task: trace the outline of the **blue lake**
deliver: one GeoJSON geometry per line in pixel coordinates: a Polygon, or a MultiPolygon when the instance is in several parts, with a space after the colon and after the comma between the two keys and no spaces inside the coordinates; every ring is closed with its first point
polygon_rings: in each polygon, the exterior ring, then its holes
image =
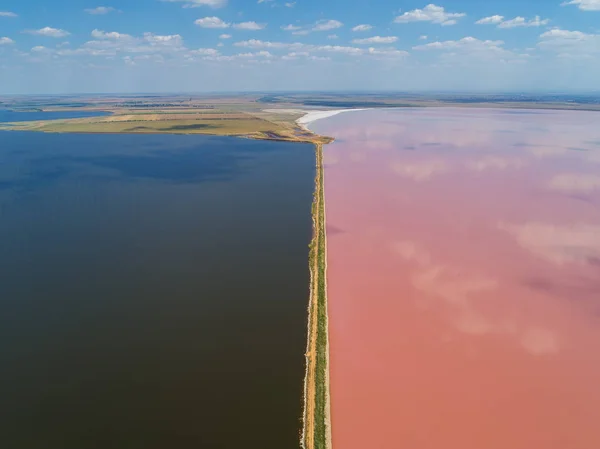
{"type": "Polygon", "coordinates": [[[314,183],[314,147],[307,145],[204,136],[144,135],[89,135],[0,132],[0,274],[0,395],[3,409],[0,424],[2,447],[35,449],[134,448],[298,448],[301,422],[307,304],[309,292],[308,247],[311,236],[311,206],[314,183]]]}

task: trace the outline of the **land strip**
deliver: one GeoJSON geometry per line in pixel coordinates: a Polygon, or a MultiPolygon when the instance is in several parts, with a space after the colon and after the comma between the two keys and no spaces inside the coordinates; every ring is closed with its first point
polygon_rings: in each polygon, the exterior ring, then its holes
{"type": "Polygon", "coordinates": [[[251,111],[251,112],[223,110],[212,110],[204,111],[180,110],[161,110],[138,112],[127,110],[112,110],[113,115],[107,116],[70,119],[29,121],[0,124],[0,130],[45,132],[50,133],[118,133],[141,134],[197,134],[231,136],[262,140],[271,140],[295,142],[325,143],[331,140],[313,133],[297,124],[295,120],[304,114],[300,113],[251,111]]]}
{"type": "Polygon", "coordinates": [[[326,291],[326,248],[323,164],[323,145],[319,143],[316,146],[316,163],[317,167],[315,183],[315,193],[312,211],[314,231],[313,238],[310,247],[310,261],[311,281],[308,326],[308,337],[306,357],[305,396],[304,401],[304,425],[301,444],[304,449],[331,449],[331,440],[329,408],[328,341],[326,291]]]}

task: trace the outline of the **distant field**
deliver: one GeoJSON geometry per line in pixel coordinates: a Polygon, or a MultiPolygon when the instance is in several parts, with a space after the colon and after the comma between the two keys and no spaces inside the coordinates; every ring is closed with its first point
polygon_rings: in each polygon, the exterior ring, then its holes
{"type": "Polygon", "coordinates": [[[202,134],[239,136],[256,139],[301,142],[316,142],[327,143],[330,139],[316,135],[298,126],[294,121],[303,114],[297,113],[290,114],[286,112],[279,114],[275,112],[265,113],[261,112],[247,113],[239,111],[230,113],[212,110],[201,113],[183,110],[167,111],[163,110],[133,114],[128,111],[113,111],[117,114],[109,116],[78,119],[17,122],[0,125],[0,130],[29,131],[56,133],[143,133],[180,134],[202,134]]]}

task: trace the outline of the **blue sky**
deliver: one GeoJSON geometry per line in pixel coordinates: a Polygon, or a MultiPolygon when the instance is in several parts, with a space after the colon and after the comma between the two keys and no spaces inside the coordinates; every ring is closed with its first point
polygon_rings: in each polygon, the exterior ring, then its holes
{"type": "Polygon", "coordinates": [[[600,0],[437,0],[433,3],[411,0],[99,0],[2,0],[0,7],[0,93],[194,92],[264,90],[378,90],[431,91],[600,90],[600,0]]]}

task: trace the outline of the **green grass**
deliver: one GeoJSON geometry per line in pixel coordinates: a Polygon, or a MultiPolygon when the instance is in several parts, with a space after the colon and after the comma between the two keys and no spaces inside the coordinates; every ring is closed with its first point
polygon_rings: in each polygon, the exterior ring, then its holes
{"type": "Polygon", "coordinates": [[[182,120],[138,121],[105,121],[85,122],[63,121],[55,123],[46,123],[34,130],[45,132],[81,133],[180,133],[192,133],[222,135],[234,135],[265,131],[278,131],[280,127],[272,123],[258,119],[241,119],[237,120],[182,120]]]}
{"type": "Polygon", "coordinates": [[[316,225],[318,229],[319,237],[315,250],[317,259],[317,324],[315,390],[315,420],[314,437],[315,449],[325,449],[327,445],[326,411],[328,390],[327,375],[327,332],[326,287],[326,250],[324,204],[323,177],[322,145],[317,145],[317,159],[318,171],[317,190],[319,209],[317,214],[318,218],[316,225]]]}

